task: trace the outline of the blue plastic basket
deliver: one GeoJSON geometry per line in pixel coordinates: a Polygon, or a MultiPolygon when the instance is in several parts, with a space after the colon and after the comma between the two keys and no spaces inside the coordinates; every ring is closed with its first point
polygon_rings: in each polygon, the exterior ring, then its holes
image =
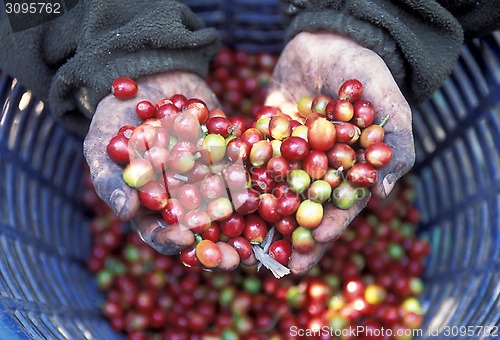
{"type": "MultiPolygon", "coordinates": [[[[424,217],[420,232],[432,243],[432,253],[426,264],[425,276],[426,288],[421,298],[426,316],[424,331],[428,328],[453,331],[465,326],[500,326],[500,36],[490,35],[464,47],[454,72],[439,91],[428,101],[414,110],[414,125],[417,159],[413,172],[417,175],[418,203],[424,217]]],[[[101,315],[98,304],[103,298],[96,286],[95,278],[86,269],[85,262],[89,255],[91,241],[86,213],[79,200],[83,191],[82,140],[69,133],[53,121],[48,111],[19,84],[5,73],[0,73],[0,100],[3,104],[0,124],[0,339],[53,338],[83,339],[87,338],[104,339],[120,338],[101,315]]],[[[282,48],[283,29],[275,1],[206,1],[188,1],[207,23],[220,29],[226,42],[234,48],[241,48],[254,52],[263,50],[277,52],[282,48]]]]}

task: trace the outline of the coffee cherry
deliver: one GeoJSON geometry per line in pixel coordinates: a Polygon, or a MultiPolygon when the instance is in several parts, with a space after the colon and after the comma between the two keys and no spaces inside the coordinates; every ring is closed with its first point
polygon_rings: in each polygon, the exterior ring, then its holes
{"type": "Polygon", "coordinates": [[[316,180],[310,185],[308,189],[307,194],[308,199],[314,202],[322,203],[326,201],[330,198],[332,191],[332,187],[329,183],[324,180],[316,180]]]}
{"type": "Polygon", "coordinates": [[[305,118],[311,114],[312,108],[312,103],[314,99],[314,97],[310,96],[306,96],[299,99],[297,106],[298,112],[301,116],[305,118]]]}
{"type": "Polygon", "coordinates": [[[261,140],[254,144],[251,148],[249,158],[250,163],[254,166],[259,167],[267,163],[272,157],[273,151],[271,143],[267,140],[261,140]]]}
{"type": "Polygon", "coordinates": [[[201,181],[200,185],[200,189],[201,197],[206,201],[204,202],[209,202],[222,196],[226,192],[226,188],[223,179],[221,175],[213,174],[206,177],[201,181]]]}
{"type": "Polygon", "coordinates": [[[258,142],[259,141],[264,139],[262,134],[258,129],[254,128],[248,128],[241,136],[241,138],[245,141],[251,146],[258,142]]]}
{"type": "Polygon", "coordinates": [[[186,228],[191,230],[194,234],[201,234],[208,230],[211,226],[212,222],[210,217],[206,211],[197,209],[188,210],[183,217],[183,224],[186,228]]]}
{"type": "Polygon", "coordinates": [[[228,244],[232,246],[237,252],[240,257],[241,260],[243,261],[249,258],[252,254],[252,246],[250,242],[245,237],[241,236],[237,236],[229,239],[228,244]]]}
{"type": "Polygon", "coordinates": [[[143,158],[150,162],[156,175],[158,176],[161,174],[162,176],[167,169],[167,164],[169,157],[169,152],[165,147],[155,146],[144,152],[143,158]]]}
{"type": "Polygon", "coordinates": [[[315,242],[312,236],[311,229],[302,226],[298,226],[292,233],[292,237],[291,237],[293,249],[299,253],[304,254],[310,252],[314,248],[315,242]]]}
{"type": "Polygon", "coordinates": [[[348,172],[348,179],[354,186],[361,187],[370,187],[375,184],[377,180],[378,174],[375,168],[369,164],[365,163],[356,163],[348,172]]]}
{"type": "Polygon", "coordinates": [[[245,226],[245,221],[244,216],[234,211],[228,218],[220,221],[219,224],[220,229],[223,234],[229,237],[234,238],[242,234],[243,230],[245,226]]]}
{"type": "Polygon", "coordinates": [[[373,305],[382,303],[386,298],[387,294],[386,290],[382,286],[375,284],[369,284],[366,288],[364,293],[364,297],[365,299],[368,303],[373,305]]]}
{"type": "Polygon", "coordinates": [[[354,110],[353,121],[359,128],[364,128],[369,126],[372,124],[375,117],[375,109],[371,102],[361,99],[354,102],[353,107],[354,110]]]}
{"type": "Polygon", "coordinates": [[[298,208],[296,213],[296,217],[298,224],[306,228],[311,229],[315,228],[321,223],[323,216],[323,205],[320,203],[307,199],[307,200],[302,201],[298,208]]]}
{"type": "Polygon", "coordinates": [[[130,161],[129,154],[129,139],[122,134],[117,135],[112,137],[107,146],[107,153],[112,160],[116,163],[121,165],[125,165],[130,161]]]}
{"type": "Polygon", "coordinates": [[[124,100],[134,98],[138,91],[138,86],[136,82],[130,78],[126,77],[119,77],[112,81],[111,92],[116,98],[124,100]]]}
{"type": "Polygon", "coordinates": [[[269,133],[272,138],[278,140],[282,140],[290,136],[292,131],[292,127],[291,124],[290,119],[284,116],[276,116],[271,118],[269,122],[269,133]]]}
{"type": "Polygon", "coordinates": [[[209,165],[213,165],[219,163],[224,157],[226,153],[226,142],[223,136],[219,134],[208,134],[203,140],[199,149],[202,158],[205,163],[209,165]]]}
{"type": "Polygon", "coordinates": [[[354,144],[359,138],[361,134],[361,131],[359,127],[350,123],[345,122],[342,124],[335,124],[336,134],[336,141],[342,143],[346,143],[350,145],[354,144]]]}
{"type": "Polygon", "coordinates": [[[336,169],[341,168],[345,170],[349,169],[353,166],[356,161],[356,154],[352,147],[346,144],[342,143],[336,143],[331,149],[327,151],[327,154],[330,166],[336,169]]]}
{"type": "Polygon", "coordinates": [[[251,188],[245,189],[238,191],[231,192],[231,197],[235,210],[236,211],[241,214],[246,215],[250,214],[254,212],[258,209],[259,201],[259,192],[251,188]]]}
{"type": "Polygon", "coordinates": [[[238,137],[231,140],[227,143],[226,152],[227,157],[230,161],[235,162],[240,160],[244,162],[248,159],[252,146],[241,137],[238,137]]]}
{"type": "Polygon", "coordinates": [[[270,245],[269,249],[269,253],[275,260],[284,265],[287,265],[290,257],[291,256],[292,248],[291,243],[285,240],[277,240],[270,245]]]}
{"type": "Polygon", "coordinates": [[[333,188],[337,187],[340,183],[342,179],[342,172],[337,169],[329,168],[326,172],[322,179],[325,181],[330,184],[331,188],[333,188]]]}
{"type": "Polygon", "coordinates": [[[135,110],[137,115],[140,119],[146,119],[154,117],[154,116],[156,112],[156,108],[154,104],[149,101],[145,100],[144,100],[137,102],[135,110]]]}
{"type": "Polygon", "coordinates": [[[178,148],[174,147],[171,151],[168,158],[167,164],[169,168],[179,174],[183,174],[188,172],[194,168],[195,162],[195,158],[193,154],[187,150],[183,150],[182,148],[178,148]]]}
{"type": "Polygon", "coordinates": [[[230,120],[224,117],[211,117],[213,118],[209,118],[206,124],[207,129],[210,134],[218,134],[225,138],[229,136],[231,133],[232,129],[230,120]]]}
{"type": "Polygon", "coordinates": [[[272,106],[266,105],[262,105],[257,111],[255,116],[255,120],[257,121],[262,118],[271,118],[275,116],[279,113],[281,112],[279,108],[272,106]]]}
{"type": "Polygon", "coordinates": [[[259,215],[255,214],[250,214],[245,217],[245,226],[243,232],[243,236],[252,244],[260,244],[264,239],[267,234],[268,230],[266,223],[259,215]]]}
{"type": "Polygon", "coordinates": [[[356,202],[358,198],[357,194],[356,189],[348,180],[344,180],[333,190],[332,195],[332,201],[338,208],[343,209],[348,209],[356,202]]]}
{"type": "Polygon", "coordinates": [[[226,219],[230,217],[233,212],[233,207],[231,201],[226,197],[220,197],[208,203],[207,210],[210,217],[213,221],[218,221],[226,219]]]}
{"type": "Polygon", "coordinates": [[[330,149],[334,144],[336,140],[336,130],[334,124],[322,117],[320,117],[310,124],[308,128],[307,139],[310,148],[314,150],[322,151],[326,151],[330,149]]]}
{"type": "Polygon", "coordinates": [[[169,198],[165,207],[162,211],[162,216],[165,221],[169,224],[173,224],[177,223],[182,222],[186,213],[185,209],[178,199],[174,198],[169,198]]]}
{"type": "Polygon", "coordinates": [[[278,198],[277,206],[277,210],[281,215],[288,216],[294,214],[297,210],[301,202],[301,199],[299,195],[294,193],[287,193],[278,198]]]}
{"type": "Polygon", "coordinates": [[[351,120],[354,114],[354,109],[352,103],[347,100],[337,99],[333,99],[328,105],[326,109],[326,115],[329,120],[336,121],[347,122],[351,120]]]}
{"type": "Polygon", "coordinates": [[[196,246],[195,250],[197,258],[202,265],[207,268],[214,268],[218,266],[222,259],[222,254],[217,244],[209,240],[201,240],[196,246]]]}
{"type": "Polygon", "coordinates": [[[169,100],[171,101],[173,105],[174,105],[180,110],[185,107],[185,103],[186,103],[188,99],[182,94],[175,94],[171,96],[169,100]]]}
{"type": "Polygon", "coordinates": [[[386,144],[382,142],[377,142],[368,146],[365,152],[365,156],[367,163],[368,163],[375,167],[380,167],[384,166],[389,163],[392,157],[392,149],[386,144]]]}
{"type": "Polygon", "coordinates": [[[134,188],[140,187],[144,185],[153,179],[154,173],[151,163],[146,160],[142,158],[137,158],[131,160],[127,165],[124,170],[122,176],[125,182],[130,186],[134,188]]]}
{"type": "Polygon", "coordinates": [[[203,101],[199,100],[195,101],[192,99],[187,100],[183,105],[184,112],[190,113],[191,114],[197,117],[199,124],[205,124],[208,119],[209,111],[206,105],[203,101]]]}
{"type": "Polygon", "coordinates": [[[177,190],[177,197],[182,205],[186,210],[191,210],[195,209],[199,207],[202,201],[202,196],[200,191],[198,187],[194,184],[186,183],[177,190]]]}
{"type": "Polygon", "coordinates": [[[171,103],[167,103],[157,108],[154,117],[160,120],[163,128],[169,131],[173,131],[173,128],[174,122],[176,118],[179,114],[180,113],[180,109],[173,104],[171,103]]]}
{"type": "Polygon", "coordinates": [[[280,156],[273,156],[267,163],[267,168],[273,178],[276,182],[280,182],[286,180],[288,174],[291,170],[290,164],[288,162],[284,157],[280,156]]]}
{"type": "Polygon", "coordinates": [[[277,222],[282,216],[278,209],[279,205],[278,204],[278,198],[270,193],[265,193],[260,196],[260,200],[258,210],[259,215],[267,222],[272,223],[277,222]]]}
{"type": "Polygon", "coordinates": [[[289,172],[288,180],[287,181],[289,185],[291,190],[296,193],[299,194],[306,190],[309,186],[311,182],[310,176],[303,170],[299,169],[294,169],[289,172]]]}
{"type": "Polygon", "coordinates": [[[204,231],[200,233],[201,238],[210,240],[214,242],[218,242],[219,241],[221,236],[221,232],[219,226],[217,222],[212,222],[209,228],[208,228],[204,231]]]}
{"type": "Polygon", "coordinates": [[[316,150],[311,150],[307,156],[304,160],[303,165],[305,172],[309,175],[312,180],[319,179],[323,177],[328,169],[328,158],[325,152],[320,151],[316,150]]]}
{"type": "Polygon", "coordinates": [[[310,147],[308,143],[303,139],[299,137],[291,136],[282,141],[280,149],[282,156],[290,162],[299,161],[303,160],[309,152],[310,147]]]}
{"type": "Polygon", "coordinates": [[[325,109],[327,105],[332,99],[330,96],[321,94],[315,97],[312,101],[311,106],[311,110],[312,112],[316,112],[322,115],[325,115],[325,109]]]}
{"type": "Polygon", "coordinates": [[[350,102],[354,102],[358,100],[361,96],[363,91],[363,86],[361,82],[359,80],[355,79],[349,79],[342,83],[338,91],[338,96],[340,99],[349,100],[350,102]]]}
{"type": "Polygon", "coordinates": [[[275,188],[276,183],[271,173],[264,164],[263,166],[251,169],[251,174],[252,188],[256,190],[261,193],[270,193],[275,188]]]}
{"type": "Polygon", "coordinates": [[[187,112],[182,112],[177,115],[174,121],[173,125],[173,129],[178,139],[181,140],[193,141],[197,139],[201,134],[200,125],[196,116],[191,114],[187,112]]]}
{"type": "Polygon", "coordinates": [[[165,187],[161,183],[154,181],[150,181],[144,185],[139,188],[139,198],[141,202],[146,208],[157,211],[164,209],[167,204],[169,197],[168,193],[165,187]]]}
{"type": "Polygon", "coordinates": [[[130,147],[135,151],[144,151],[149,149],[156,145],[158,141],[158,132],[155,127],[148,124],[142,124],[135,128],[131,135],[129,139],[130,147]]]}

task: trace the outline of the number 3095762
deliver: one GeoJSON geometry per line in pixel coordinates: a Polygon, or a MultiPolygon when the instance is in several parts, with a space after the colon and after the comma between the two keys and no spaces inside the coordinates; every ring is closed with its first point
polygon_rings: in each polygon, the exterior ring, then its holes
{"type": "Polygon", "coordinates": [[[5,2],[5,9],[7,14],[61,14],[61,3],[57,2],[41,2],[19,3],[15,3],[5,2]]]}

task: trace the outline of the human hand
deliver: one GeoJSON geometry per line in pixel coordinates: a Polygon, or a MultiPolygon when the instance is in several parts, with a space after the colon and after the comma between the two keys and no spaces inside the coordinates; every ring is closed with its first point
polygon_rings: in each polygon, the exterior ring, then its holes
{"type": "MultiPolygon", "coordinates": [[[[338,89],[342,82],[348,79],[356,78],[364,85],[363,98],[371,101],[376,109],[376,122],[387,116],[391,117],[384,126],[386,143],[392,148],[393,156],[389,164],[378,170],[378,182],[371,190],[377,196],[383,198],[389,194],[399,178],[409,171],[414,164],[415,156],[412,131],[412,118],[410,108],[385,63],[376,53],[359,45],[351,39],[337,34],[326,32],[309,33],[303,31],[290,41],[282,52],[274,72],[266,104],[279,107],[286,113],[296,111],[298,100],[305,96],[313,96],[321,93],[336,97],[338,89]]],[[[305,273],[320,260],[327,247],[327,243],[337,238],[353,219],[367,204],[369,197],[365,197],[347,210],[340,209],[331,204],[325,205],[323,221],[313,232],[313,236],[317,243],[315,247],[310,253],[304,254],[293,252],[289,264],[290,269],[297,274],[305,273]]]]}
{"type": "MultiPolygon", "coordinates": [[[[161,253],[169,255],[175,254],[194,243],[194,233],[178,224],[168,225],[161,215],[141,206],[137,190],[128,186],[122,178],[123,168],[111,160],[108,155],[106,149],[109,140],[115,135],[119,128],[125,125],[138,126],[141,122],[135,112],[135,103],[141,100],[149,100],[153,103],[162,98],[169,97],[176,93],[181,93],[188,97],[195,97],[203,100],[211,108],[218,107],[217,99],[203,79],[194,74],[186,72],[169,72],[160,74],[147,76],[137,80],[139,87],[137,95],[131,100],[121,100],[116,98],[111,94],[107,96],[99,103],[84,142],[84,154],[90,168],[90,175],[97,193],[113,210],[121,220],[130,221],[144,241],[161,253]]],[[[234,265],[231,261],[222,261],[220,269],[233,269],[234,265]]]]}

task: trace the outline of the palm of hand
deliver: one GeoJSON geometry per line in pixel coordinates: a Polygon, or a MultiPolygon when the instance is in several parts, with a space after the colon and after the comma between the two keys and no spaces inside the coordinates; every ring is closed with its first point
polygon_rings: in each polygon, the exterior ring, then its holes
{"type": "MultiPolygon", "coordinates": [[[[375,53],[358,45],[350,39],[331,33],[309,33],[303,32],[290,41],[281,55],[273,75],[273,79],[266,104],[280,107],[283,112],[295,112],[299,98],[309,95],[325,94],[335,97],[340,84],[348,79],[357,78],[364,86],[363,98],[374,103],[377,116],[376,121],[380,121],[387,116],[391,117],[385,127],[385,142],[393,149],[393,158],[388,165],[380,169],[378,183],[372,190],[378,197],[384,197],[389,194],[397,180],[411,168],[415,158],[411,125],[411,111],[409,106],[383,60],[375,53]]],[[[307,271],[320,260],[328,242],[336,238],[367,203],[368,198],[362,200],[347,210],[342,210],[330,204],[326,206],[323,221],[313,232],[313,236],[318,243],[313,251],[307,254],[293,253],[289,265],[292,271],[299,274],[307,271]]]]}
{"type": "Polygon", "coordinates": [[[142,78],[138,80],[139,90],[136,96],[131,100],[120,100],[109,94],[99,103],[84,142],[84,154],[90,168],[90,175],[97,193],[114,211],[119,218],[125,221],[132,220],[133,224],[144,240],[157,250],[165,254],[176,254],[194,242],[194,234],[190,231],[177,225],[167,226],[165,222],[160,215],[141,207],[137,190],[130,187],[125,183],[122,177],[123,168],[115,163],[108,157],[106,149],[109,140],[116,134],[120,127],[127,125],[138,126],[141,122],[135,112],[135,103],[141,100],[155,101],[179,93],[204,100],[209,107],[217,107],[217,101],[215,96],[203,80],[194,74],[182,72],[169,72],[142,78]]]}

